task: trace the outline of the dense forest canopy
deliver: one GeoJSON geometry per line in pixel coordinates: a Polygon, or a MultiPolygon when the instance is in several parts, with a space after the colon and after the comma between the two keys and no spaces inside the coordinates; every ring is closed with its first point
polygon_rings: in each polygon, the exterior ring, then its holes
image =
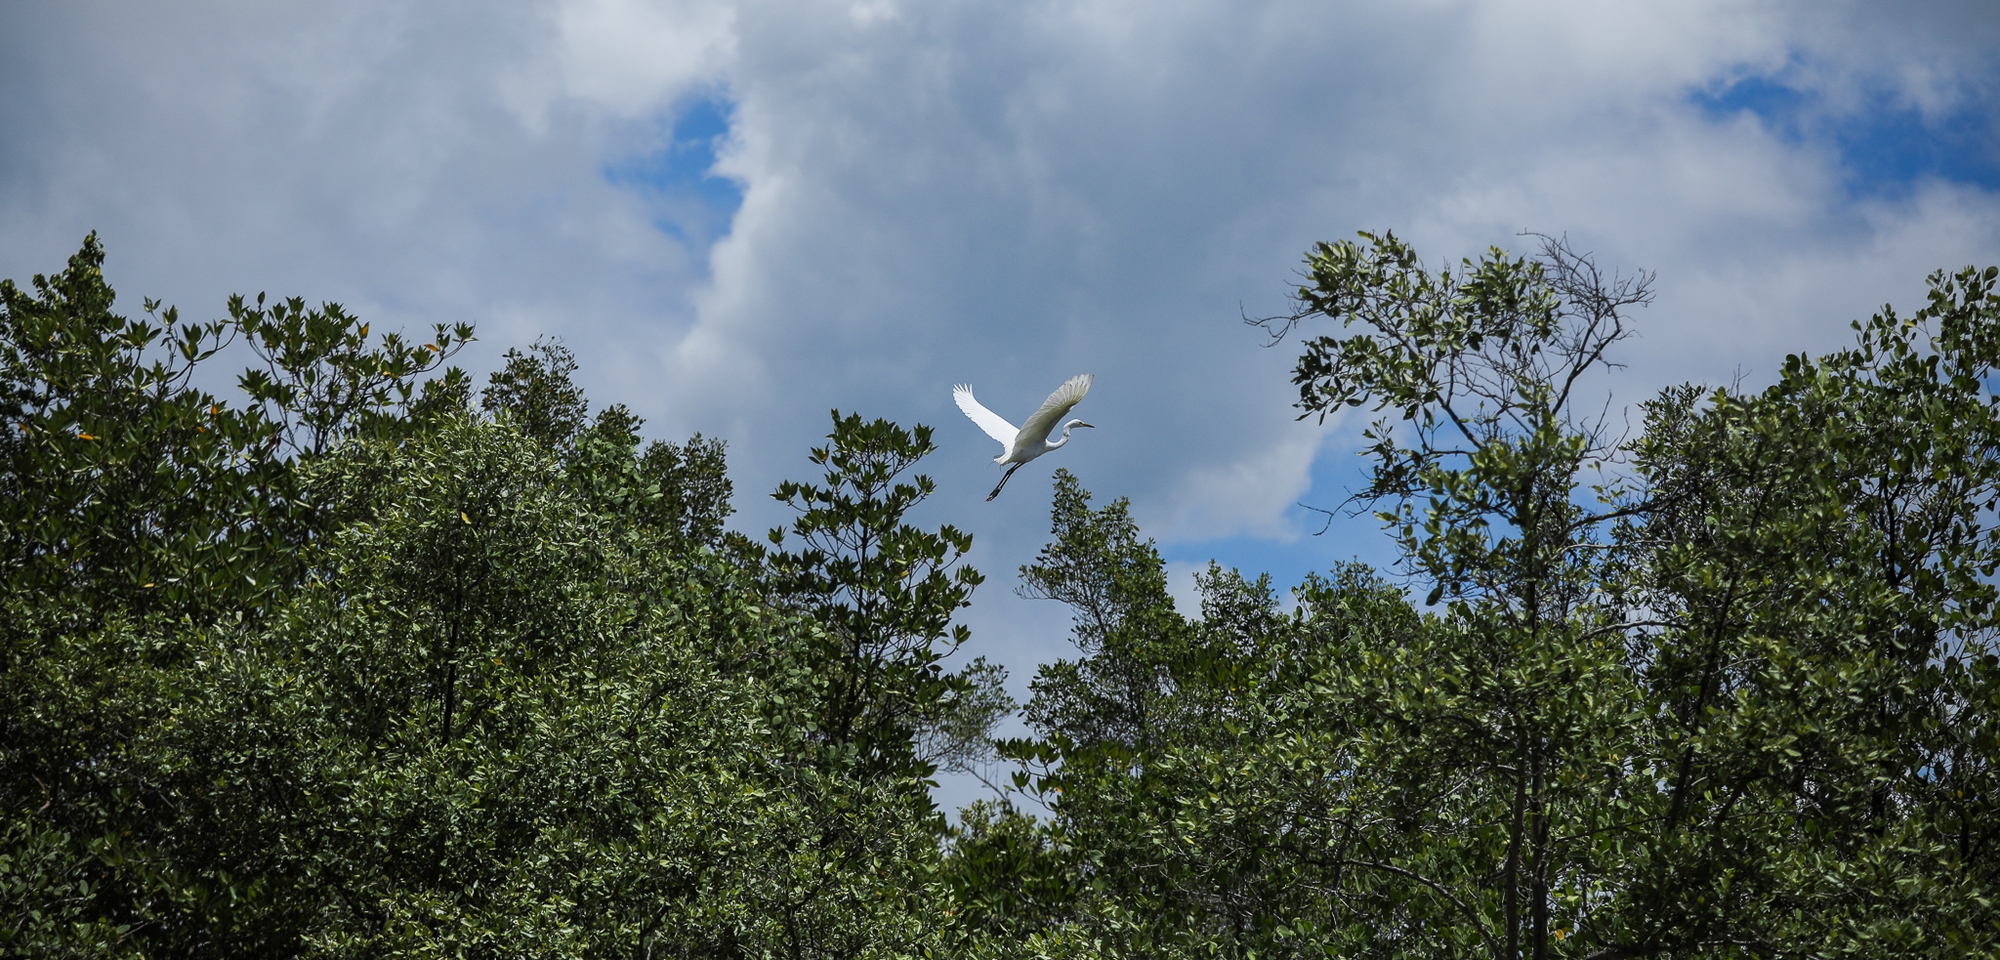
{"type": "Polygon", "coordinates": [[[996,666],[950,659],[970,638],[955,618],[985,579],[963,562],[971,536],[903,522],[935,488],[918,469],[931,432],[837,411],[810,478],[778,487],[796,520],[758,541],[734,531],[722,443],[642,441],[642,421],[620,405],[592,411],[560,343],[515,348],[483,385],[448,364],[472,329],[382,334],[337,306],[232,298],[226,319],[191,324],[148,300],[138,320],[116,312],[95,236],[56,274],[0,284],[0,813],[0,951],[12,956],[1227,957],[1779,957],[2000,955],[2000,685],[1994,579],[2000,556],[1999,269],[1934,274],[1925,304],[1856,323],[1854,346],[1822,358],[1790,357],[1766,390],[1669,388],[1613,433],[1591,379],[1613,366],[1652,278],[1611,276],[1558,240],[1433,271],[1391,233],[1312,249],[1292,313],[1262,323],[1297,351],[1298,416],[1369,412],[1370,481],[1343,509],[1374,512],[1402,550],[1399,570],[1339,565],[1279,596],[1268,577],[1210,566],[1195,611],[1175,609],[1161,558],[1118,497],[1099,503],[1076,476],[1056,471],[1051,538],[1015,589],[1073,610],[1075,657],[1044,665],[1017,706],[996,666]],[[929,777],[998,758],[1014,765],[1011,790],[947,818],[931,803],[929,777]],[[200,389],[235,343],[257,358],[227,397],[200,389]],[[1032,734],[995,742],[995,723],[1019,709],[1032,734]]]}

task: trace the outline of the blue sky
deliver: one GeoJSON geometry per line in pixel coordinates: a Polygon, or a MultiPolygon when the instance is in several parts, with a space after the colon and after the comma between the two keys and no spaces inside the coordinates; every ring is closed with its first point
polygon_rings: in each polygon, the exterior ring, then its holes
{"type": "Polygon", "coordinates": [[[1288,347],[1267,348],[1239,317],[1278,312],[1311,242],[1392,228],[1439,266],[1538,231],[1564,234],[1612,268],[1657,270],[1659,295],[1605,390],[1623,405],[1676,381],[1759,383],[1790,353],[1840,346],[1850,319],[1919,297],[1931,269],[2000,262],[2000,10],[1987,0],[1886,3],[1785,0],[1411,2],[1044,0],[489,0],[137,3],[8,4],[0,44],[0,277],[52,270],[95,228],[129,306],[148,295],[212,317],[233,291],[340,301],[383,329],[472,320],[483,338],[463,359],[487,371],[506,347],[554,334],[576,350],[592,398],[629,404],[661,438],[700,432],[728,440],[745,530],[785,519],[763,493],[801,473],[833,407],[937,427],[939,492],[924,516],[971,530],[988,582],[967,614],[976,651],[1010,665],[1023,688],[1036,663],[1067,653],[1063,612],[1012,595],[1013,573],[1046,537],[1049,468],[1068,466],[1102,499],[1126,496],[1186,590],[1207,560],[1273,573],[1281,588],[1336,561],[1394,558],[1370,519],[1321,525],[1313,512],[1359,482],[1356,423],[1294,421],[1288,347]],[[1080,412],[1100,428],[1019,475],[991,505],[991,442],[952,408],[949,385],[969,381],[995,411],[1017,418],[1077,372],[1098,377],[1080,412]]]}
{"type": "Polygon", "coordinates": [[[673,108],[659,123],[664,135],[652,148],[608,162],[603,173],[608,182],[659,202],[660,211],[653,222],[661,231],[681,241],[704,248],[727,234],[728,228],[743,199],[741,183],[716,171],[718,153],[728,141],[734,104],[718,92],[704,92],[673,108]]]}
{"type": "MultiPolygon", "coordinates": [[[[1708,117],[1722,122],[1738,115],[1751,117],[1790,145],[1824,151],[1833,156],[1851,197],[1902,196],[1933,179],[1991,191],[2000,188],[2000,99],[1990,88],[1967,91],[1944,105],[1928,110],[1883,81],[1868,83],[1848,103],[1831,102],[1799,68],[1754,73],[1691,92],[1690,99],[1708,117]]],[[[1991,76],[1975,78],[1983,87],[1993,82],[1991,76]]]]}

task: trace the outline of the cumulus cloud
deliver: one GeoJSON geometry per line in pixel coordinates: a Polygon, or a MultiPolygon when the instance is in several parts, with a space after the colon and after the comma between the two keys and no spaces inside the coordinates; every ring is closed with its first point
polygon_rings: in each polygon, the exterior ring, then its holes
{"type": "Polygon", "coordinates": [[[1291,419],[1288,345],[1268,350],[1237,318],[1280,310],[1303,249],[1361,228],[1395,228],[1439,266],[1495,243],[1525,250],[1521,229],[1564,232],[1611,267],[1658,269],[1660,290],[1615,390],[1633,400],[1667,382],[1772,372],[1784,353],[1839,345],[1847,322],[1886,301],[1913,302],[1931,268],[2000,261],[1998,16],[1980,0],[1911,4],[1738,0],[1612,5],[1561,0],[1477,4],[1082,0],[824,3],[795,0],[508,0],[325,4],[200,1],[178,4],[71,2],[16,13],[0,41],[0,275],[52,269],[92,227],[106,235],[115,283],[203,316],[239,289],[339,300],[389,325],[478,320],[488,351],[552,333],[577,348],[594,398],[631,404],[664,437],[700,430],[729,439],[749,528],[779,520],[761,493],[801,468],[831,406],[938,427],[936,516],[973,530],[992,582],[972,615],[1018,670],[1061,651],[1061,620],[1006,597],[1007,573],[1043,539],[1046,467],[1068,466],[1103,497],[1124,496],[1182,571],[1225,543],[1266,542],[1289,566],[1323,566],[1352,552],[1350,540],[1296,539],[1312,520],[1291,504],[1339,500],[1327,465],[1352,449],[1352,426],[1323,430],[1291,419]],[[990,407],[1017,418],[1078,371],[1099,377],[1080,413],[1100,427],[1023,475],[992,505],[989,441],[951,407],[948,385],[971,380],[990,407]]]}
{"type": "MultiPolygon", "coordinates": [[[[1660,268],[1665,299],[1651,317],[1639,372],[1648,383],[1727,372],[1753,347],[1782,352],[1882,296],[1865,285],[1936,250],[1933,234],[1994,249],[1969,218],[1918,193],[1896,201],[1854,202],[1832,145],[1784,138],[1756,115],[1718,116],[1690,100],[1691,91],[1806,57],[1863,74],[1886,66],[1848,56],[1858,35],[1803,29],[1795,11],[1772,5],[1718,3],[1609,8],[1559,3],[1459,6],[975,4],[919,6],[867,17],[833,6],[746,5],[736,17],[738,141],[722,168],[747,186],[732,234],[717,247],[694,329],[667,357],[679,409],[708,406],[790,450],[819,428],[795,411],[839,404],[954,422],[937,384],[965,378],[1016,384],[1021,404],[1075,369],[1098,372],[1119,430],[1091,438],[1106,459],[1091,466],[1180,538],[1273,528],[1275,511],[1233,512],[1220,477],[1270,470],[1271,490],[1296,484],[1301,436],[1283,415],[1282,369],[1230,324],[1240,302],[1272,307],[1301,248],[1360,226],[1398,227],[1444,261],[1531,228],[1571,232],[1615,266],[1660,268]],[[1791,280],[1801,269],[1824,271],[1815,290],[1791,280]]],[[[1987,204],[1984,191],[1957,189],[1960,203],[1987,204]]]]}
{"type": "Polygon", "coordinates": [[[1173,540],[1199,540],[1248,535],[1290,542],[1301,533],[1290,521],[1290,509],[1311,487],[1311,469],[1327,433],[1301,429],[1269,446],[1252,450],[1233,462],[1203,463],[1177,476],[1178,486],[1169,493],[1169,507],[1164,524],[1156,528],[1160,535],[1173,540]]]}
{"type": "Polygon", "coordinates": [[[353,3],[344,5],[199,2],[169,5],[86,3],[56,5],[10,21],[0,62],[9,92],[0,115],[0,270],[13,277],[54,267],[93,228],[106,238],[113,280],[129,295],[162,296],[196,317],[218,313],[228,292],[260,290],[340,301],[388,325],[479,321],[489,347],[560,330],[583,342],[672,337],[689,318],[688,290],[706,271],[704,252],[660,230],[650,210],[602,175],[604,144],[615,130],[602,109],[567,95],[549,101],[536,129],[525,122],[516,100],[521,82],[560,53],[557,10],[534,5],[353,3]]]}
{"type": "Polygon", "coordinates": [[[616,114],[638,115],[669,106],[695,88],[723,80],[734,54],[733,6],[720,2],[651,2],[647,0],[580,0],[559,7],[560,65],[565,95],[592,102],[616,114]]]}

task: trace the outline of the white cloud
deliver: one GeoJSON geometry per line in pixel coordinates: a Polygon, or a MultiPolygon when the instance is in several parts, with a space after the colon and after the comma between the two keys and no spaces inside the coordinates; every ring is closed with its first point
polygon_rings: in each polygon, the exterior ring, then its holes
{"type": "Polygon", "coordinates": [[[1207,572],[1208,565],[1182,561],[1167,561],[1166,569],[1168,591],[1178,613],[1190,619],[1199,619],[1202,613],[1201,594],[1197,576],[1207,572]]]}
{"type": "Polygon", "coordinates": [[[561,42],[560,60],[566,93],[628,116],[669,107],[692,90],[722,81],[735,54],[734,6],[717,0],[575,0],[562,4],[556,18],[561,42]]]}
{"type": "MultiPolygon", "coordinates": [[[[1783,311],[1755,279],[1800,258],[1833,266],[1872,244],[1872,221],[1844,198],[1830,159],[1745,123],[1719,124],[1684,103],[1686,90],[1743,65],[1782,64],[1799,37],[1784,7],[1732,3],[1608,7],[1546,2],[1479,7],[1270,4],[1106,4],[971,4],[907,8],[894,18],[853,18],[834,8],[751,3],[737,15],[741,147],[725,164],[748,188],[734,234],[715,251],[714,280],[672,374],[678,405],[726,410],[797,446],[818,424],[774,411],[841,404],[936,419],[941,406],[925,387],[967,377],[1016,383],[1024,398],[1078,368],[1098,371],[1106,388],[1092,403],[1129,403],[1127,428],[1091,440],[1116,452],[1111,482],[1186,537],[1272,529],[1272,512],[1226,506],[1238,489],[1217,479],[1283,463],[1277,486],[1291,486],[1306,443],[1282,414],[1281,370],[1229,324],[1240,299],[1268,308],[1307,242],[1363,226],[1399,227],[1442,261],[1530,228],[1565,231],[1590,239],[1613,265],[1662,267],[1662,289],[1734,275],[1733,296],[1783,311]],[[1201,438],[1164,467],[1152,458],[1176,437],[1201,438]]],[[[1706,343],[1740,350],[1739,316],[1681,296],[1647,318],[1652,356],[1707,359],[1706,343]]],[[[1653,377],[1700,375],[1677,363],[1653,377]]]]}
{"type": "Polygon", "coordinates": [[[1231,463],[1203,463],[1176,476],[1177,486],[1169,495],[1166,523],[1153,527],[1160,536],[1173,540],[1199,540],[1248,535],[1288,542],[1301,535],[1285,515],[1312,485],[1311,469],[1328,436],[1342,418],[1338,415],[1328,419],[1328,431],[1299,429],[1270,446],[1249,451],[1231,463]]]}
{"type": "Polygon", "coordinates": [[[1291,419],[1290,345],[1264,351],[1236,315],[1279,310],[1301,250],[1360,228],[1395,228],[1439,266],[1530,229],[1564,232],[1614,267],[1659,269],[1660,302],[1643,316],[1625,389],[1774,369],[1784,352],[1837,346],[1849,320],[1888,300],[1913,303],[1930,268],[2000,261],[2000,212],[1990,191],[1934,181],[1879,195],[1854,193],[1828,141],[1786,137],[1753,119],[1703,115],[1687,94],[1774,72],[1821,93],[1833,121],[1881,86],[1936,116],[1991,95],[1997,16],[1979,0],[1911,5],[1744,0],[1633,4],[1538,0],[1483,4],[1082,0],[822,3],[811,0],[522,0],[252,4],[210,0],[178,4],[64,2],[17,15],[0,43],[0,276],[56,268],[89,228],[103,230],[118,286],[212,316],[232,290],[338,299],[387,325],[479,320],[488,367],[498,349],[553,332],[577,347],[595,399],[631,403],[662,436],[701,430],[731,440],[747,527],[777,518],[763,494],[778,477],[798,475],[831,406],[938,427],[936,515],[978,534],[977,562],[994,577],[974,615],[1025,664],[1060,651],[1060,633],[1005,595],[1010,572],[1042,539],[1046,468],[1068,466],[1104,498],[1129,495],[1149,531],[1189,550],[1226,535],[1286,538],[1285,505],[1331,492],[1305,490],[1324,434],[1291,419]],[[608,182],[606,166],[659,146],[678,106],[720,91],[736,106],[717,169],[743,186],[743,208],[714,248],[664,232],[657,200],[608,182]],[[1100,428],[1026,472],[992,505],[988,440],[952,409],[946,387],[966,379],[1000,412],[1026,411],[1065,376],[1099,375],[1082,413],[1100,428]]]}

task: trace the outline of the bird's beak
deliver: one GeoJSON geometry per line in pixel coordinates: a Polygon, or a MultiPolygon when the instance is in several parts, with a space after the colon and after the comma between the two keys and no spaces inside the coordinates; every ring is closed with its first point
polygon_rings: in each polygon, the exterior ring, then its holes
{"type": "Polygon", "coordinates": [[[1089,423],[1085,422],[1078,421],[1075,425],[1079,427],[1094,427],[1094,425],[1089,423]]]}

